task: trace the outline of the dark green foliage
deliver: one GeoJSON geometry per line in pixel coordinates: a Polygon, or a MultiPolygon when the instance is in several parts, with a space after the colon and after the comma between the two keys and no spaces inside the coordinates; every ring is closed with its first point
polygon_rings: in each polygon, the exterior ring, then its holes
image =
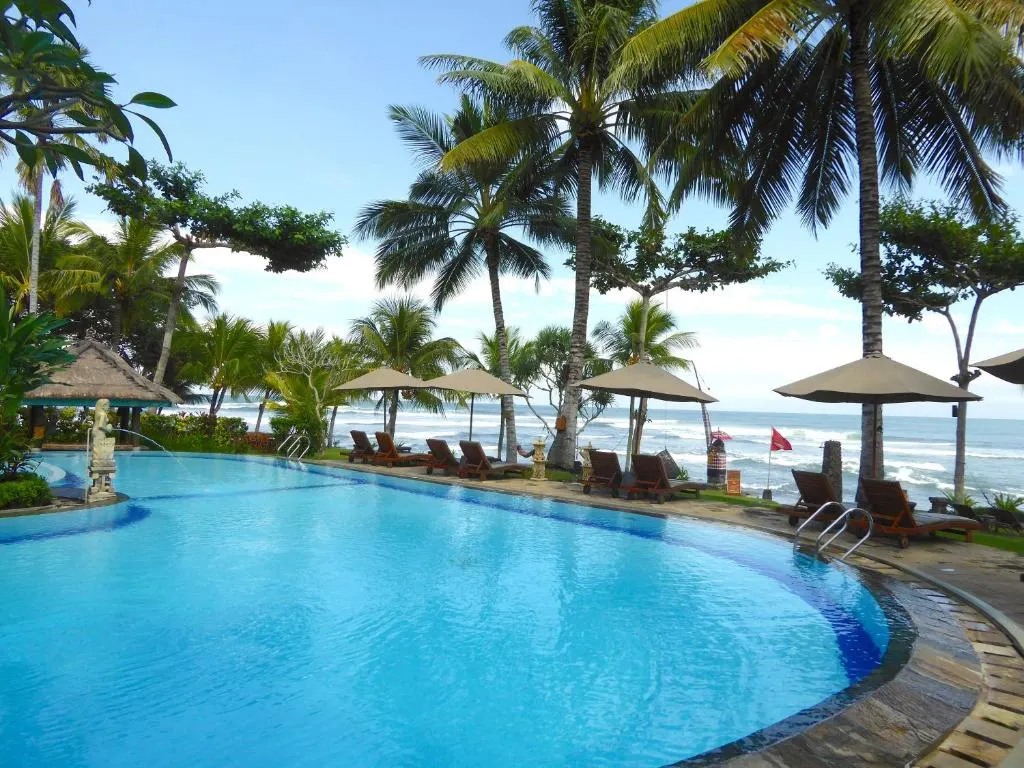
{"type": "Polygon", "coordinates": [[[147,180],[124,179],[93,185],[90,190],[105,200],[110,210],[118,215],[136,218],[168,231],[186,248],[225,247],[262,256],[267,259],[267,270],[275,273],[288,270],[305,271],[321,266],[329,256],[340,254],[346,238],[329,227],[333,216],[325,212],[305,214],[290,206],[269,206],[258,202],[239,207],[237,191],[212,197],[205,190],[205,179],[202,173],[190,170],[180,163],[169,165],[150,162],[147,180]]]}
{"type": "Polygon", "coordinates": [[[16,478],[0,482],[0,509],[13,509],[35,507],[49,504],[52,500],[52,495],[46,480],[36,475],[28,473],[19,473],[16,478]]]}
{"type": "Polygon", "coordinates": [[[248,451],[246,439],[248,428],[244,419],[211,417],[205,414],[160,415],[143,413],[140,432],[170,451],[187,451],[221,453],[244,453],[248,451]]]}
{"type": "Polygon", "coordinates": [[[275,446],[279,444],[293,429],[305,434],[310,441],[310,448],[309,455],[316,455],[321,453],[326,446],[328,426],[327,419],[321,418],[311,409],[306,408],[302,409],[294,409],[293,412],[273,417],[270,421],[275,446]]]}
{"type": "Polygon", "coordinates": [[[80,178],[84,178],[83,166],[94,166],[105,171],[123,171],[142,176],[146,173],[145,162],[133,147],[134,131],[130,116],[138,117],[156,133],[170,158],[170,148],[162,131],[152,119],[128,107],[132,105],[161,109],[176,106],[172,100],[161,94],[150,92],[137,93],[126,105],[112,99],[111,87],[116,81],[112,75],[92,66],[72,30],[75,25],[74,14],[62,0],[31,0],[4,3],[0,26],[0,143],[13,147],[22,161],[31,168],[42,161],[54,176],[60,166],[70,165],[80,178]],[[81,137],[96,136],[99,141],[114,141],[127,146],[128,157],[126,169],[93,145],[86,148],[66,140],[69,135],[81,137]]]}
{"type": "Polygon", "coordinates": [[[48,425],[47,434],[47,442],[70,444],[81,444],[86,442],[88,432],[92,423],[92,415],[89,409],[70,407],[47,409],[46,420],[48,425]]]}

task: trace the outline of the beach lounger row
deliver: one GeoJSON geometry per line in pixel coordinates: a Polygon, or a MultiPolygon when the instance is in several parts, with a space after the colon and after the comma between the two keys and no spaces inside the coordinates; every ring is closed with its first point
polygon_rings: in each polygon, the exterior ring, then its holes
{"type": "MultiPolygon", "coordinates": [[[[865,503],[873,518],[875,532],[898,537],[901,548],[909,546],[910,537],[935,533],[939,531],[960,533],[968,541],[972,541],[973,532],[982,528],[980,521],[961,516],[915,511],[899,482],[866,478],[861,478],[861,489],[865,503]]],[[[824,473],[792,470],[800,497],[794,506],[783,508],[791,525],[797,525],[801,519],[806,519],[826,504],[837,502],[816,518],[827,524],[842,514],[846,507],[824,473]]],[[[865,523],[859,517],[850,521],[850,528],[864,527],[865,523]]]]}
{"type": "Polygon", "coordinates": [[[386,466],[390,468],[397,466],[424,466],[428,475],[437,470],[462,477],[476,477],[482,480],[492,477],[516,474],[523,476],[532,470],[531,465],[523,464],[491,462],[478,441],[459,441],[463,456],[461,461],[456,459],[446,441],[438,439],[427,439],[427,445],[431,452],[423,454],[402,453],[398,451],[391,436],[385,432],[376,432],[377,448],[373,446],[365,432],[352,429],[353,449],[349,456],[349,463],[357,462],[386,466]]]}
{"type": "Polygon", "coordinates": [[[595,488],[608,490],[614,498],[624,494],[630,500],[641,496],[654,499],[658,503],[662,503],[676,494],[688,494],[697,498],[706,485],[700,483],[684,482],[669,478],[664,464],[659,456],[638,454],[633,455],[633,470],[623,474],[617,453],[609,451],[590,450],[590,460],[592,469],[591,476],[583,482],[583,493],[588,494],[595,488]]]}

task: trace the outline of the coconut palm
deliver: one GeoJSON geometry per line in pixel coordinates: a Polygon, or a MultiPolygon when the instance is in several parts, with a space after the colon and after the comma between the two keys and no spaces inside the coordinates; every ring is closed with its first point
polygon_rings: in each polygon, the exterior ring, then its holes
{"type": "MultiPolygon", "coordinates": [[[[436,55],[423,58],[424,64],[443,70],[441,80],[500,101],[530,106],[529,114],[480,131],[445,154],[441,168],[470,168],[477,163],[500,162],[526,151],[547,151],[555,158],[568,188],[576,194],[575,249],[576,272],[569,381],[578,381],[584,365],[587,338],[591,271],[591,213],[593,180],[602,188],[616,188],[629,200],[646,193],[651,215],[660,209],[660,196],[648,162],[672,121],[693,98],[688,92],[667,88],[650,88],[635,78],[637,87],[623,87],[629,79],[622,70],[621,50],[628,40],[656,20],[653,0],[533,0],[538,25],[513,29],[504,40],[516,58],[507,64],[459,55],[436,55]]],[[[572,463],[580,391],[570,386],[562,403],[567,429],[556,438],[549,454],[554,463],[565,466],[572,463]]]]}
{"type": "MultiPolygon", "coordinates": [[[[525,153],[507,162],[476,163],[445,172],[439,169],[444,156],[461,143],[513,118],[516,113],[489,102],[464,96],[456,113],[447,117],[416,108],[391,107],[391,117],[404,141],[410,145],[420,163],[428,167],[411,186],[408,200],[377,201],[362,209],[355,230],[360,236],[380,239],[376,257],[378,286],[396,283],[407,290],[428,275],[435,275],[432,296],[435,310],[439,312],[447,301],[468,288],[472,279],[484,271],[489,279],[498,349],[498,365],[493,374],[509,382],[511,376],[500,287],[501,275],[537,279],[550,276],[544,256],[518,236],[525,233],[541,243],[558,238],[568,213],[564,199],[555,194],[548,156],[525,153]]],[[[515,412],[511,396],[502,398],[502,421],[508,425],[509,457],[516,444],[515,412]]]]}
{"type": "MultiPolygon", "coordinates": [[[[79,253],[70,253],[60,257],[53,287],[58,313],[65,314],[99,300],[111,307],[111,347],[119,348],[122,340],[153,307],[166,305],[170,298],[172,285],[164,275],[169,267],[179,259],[180,247],[163,241],[160,230],[136,219],[120,218],[113,237],[93,235],[82,246],[79,253]]],[[[211,312],[216,310],[215,296],[219,289],[217,281],[210,275],[189,275],[186,288],[190,304],[211,312]]]]}
{"type": "MultiPolygon", "coordinates": [[[[521,389],[527,389],[536,374],[535,358],[529,341],[524,341],[518,328],[510,327],[506,329],[506,343],[504,352],[508,367],[508,377],[502,376],[502,351],[497,332],[491,335],[481,332],[477,338],[481,348],[482,355],[466,353],[473,364],[521,389]]],[[[499,425],[498,452],[500,457],[506,426],[506,420],[503,408],[499,425]]],[[[510,442],[507,452],[508,460],[513,461],[518,443],[510,442]]]]}
{"type": "MultiPolygon", "coordinates": [[[[374,303],[368,316],[354,321],[349,340],[357,345],[369,368],[384,366],[424,379],[435,378],[444,374],[465,359],[465,352],[456,340],[450,337],[433,338],[436,322],[434,313],[424,302],[408,297],[382,299],[374,303]]],[[[416,390],[393,396],[389,403],[386,393],[380,402],[387,414],[387,431],[393,436],[400,399],[433,412],[443,412],[443,401],[429,390],[416,390]]]]}
{"type": "MultiPolygon", "coordinates": [[[[10,207],[0,203],[0,283],[8,294],[16,313],[28,308],[34,284],[32,277],[32,251],[34,223],[34,204],[32,198],[23,194],[14,194],[10,207]]],[[[77,204],[70,198],[52,201],[40,231],[38,272],[44,296],[48,296],[57,274],[56,268],[59,258],[73,250],[76,243],[94,234],[87,226],[75,218],[77,204]]]]}
{"type": "MultiPolygon", "coordinates": [[[[677,320],[658,304],[646,305],[642,299],[635,299],[628,304],[625,311],[615,322],[603,321],[595,327],[592,336],[594,342],[611,362],[620,366],[630,365],[642,360],[661,367],[684,371],[690,369],[690,361],[676,354],[699,346],[695,332],[677,331],[677,320]]],[[[647,398],[641,396],[635,419],[631,419],[627,444],[632,446],[631,454],[639,452],[644,424],[647,420],[647,398]]]]}
{"type": "MultiPolygon", "coordinates": [[[[760,235],[796,196],[797,209],[810,229],[828,225],[856,179],[860,213],[860,271],[865,285],[862,306],[863,354],[882,353],[882,304],[879,244],[879,183],[906,190],[921,170],[936,176],[953,198],[967,201],[979,215],[1000,207],[999,178],[985,159],[1019,147],[1024,127],[1023,67],[1012,49],[1024,22],[1024,3],[965,0],[823,0],[792,2],[773,0],[700,0],[638,33],[621,50],[624,69],[637,78],[701,73],[712,84],[680,124],[686,147],[695,147],[681,164],[673,201],[706,186],[707,173],[723,158],[740,158],[735,173],[733,224],[739,230],[760,235]]],[[[881,466],[881,422],[871,405],[864,408],[865,436],[877,419],[874,440],[862,440],[861,475],[868,476],[881,466]]]]}
{"type": "Polygon", "coordinates": [[[202,326],[196,339],[186,342],[194,355],[182,368],[183,378],[207,382],[211,389],[209,415],[216,416],[223,404],[224,398],[229,392],[234,396],[246,395],[262,382],[262,373],[257,363],[262,340],[262,331],[249,320],[221,313],[211,319],[202,326]]]}
{"type": "Polygon", "coordinates": [[[257,364],[262,374],[263,381],[262,396],[258,412],[257,420],[254,431],[259,432],[268,402],[275,395],[276,391],[267,379],[270,374],[277,371],[278,360],[286,342],[293,330],[292,324],[287,321],[276,321],[270,320],[263,330],[257,364]]]}

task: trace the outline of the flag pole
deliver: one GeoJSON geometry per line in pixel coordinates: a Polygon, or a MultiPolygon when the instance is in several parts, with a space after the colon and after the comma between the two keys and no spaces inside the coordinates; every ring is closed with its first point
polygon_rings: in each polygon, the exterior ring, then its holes
{"type": "Polygon", "coordinates": [[[772,495],[771,492],[771,476],[773,449],[772,451],[774,436],[774,426],[770,435],[769,446],[768,477],[765,490],[762,496],[763,499],[770,500],[772,495]]]}

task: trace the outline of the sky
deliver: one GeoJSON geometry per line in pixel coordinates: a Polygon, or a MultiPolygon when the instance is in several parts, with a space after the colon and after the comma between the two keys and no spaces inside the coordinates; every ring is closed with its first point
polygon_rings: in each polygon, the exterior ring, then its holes
{"type": "MultiPolygon", "coordinates": [[[[78,18],[79,39],[91,52],[95,63],[118,77],[117,94],[126,100],[137,91],[160,91],[177,101],[178,107],[153,114],[168,135],[175,159],[205,173],[210,193],[238,190],[244,199],[333,212],[336,228],[350,237],[350,244],[326,268],[305,274],[270,274],[259,257],[223,251],[200,251],[190,271],[212,273],[221,281],[220,309],[262,323],[275,318],[341,335],[383,294],[374,286],[373,242],[356,241],[350,234],[360,207],[380,198],[403,198],[417,170],[386,116],[389,104],[418,105],[441,111],[452,110],[458,96],[417,64],[418,55],[452,52],[505,60],[502,38],[514,26],[531,22],[529,0],[380,0],[374,3],[296,0],[284,5],[268,0],[177,0],[173,3],[131,0],[70,0],[78,18]]],[[[764,240],[763,254],[794,265],[772,278],[704,295],[670,293],[663,299],[683,330],[696,331],[701,347],[692,353],[704,387],[730,410],[855,412],[855,406],[830,406],[780,398],[772,388],[860,357],[860,305],[838,296],[821,272],[831,261],[855,266],[856,198],[851,196],[828,229],[812,236],[791,211],[781,218],[764,240]]],[[[562,265],[567,254],[552,249],[553,276],[536,291],[532,281],[507,280],[502,284],[506,322],[529,336],[545,325],[571,323],[573,274],[562,265]]],[[[934,315],[921,323],[885,320],[885,353],[944,379],[955,373],[955,352],[946,320],[934,315]]],[[[1024,303],[1020,294],[1006,293],[984,303],[972,359],[978,360],[1024,346],[1024,303]]],[[[438,331],[474,349],[479,331],[494,331],[489,292],[483,278],[449,304],[438,318],[438,331]]],[[[984,375],[972,388],[986,399],[972,408],[973,416],[1024,419],[1024,395],[1019,388],[984,375]]],[[[695,200],[686,202],[669,224],[669,230],[725,226],[729,211],[695,200]]],[[[593,213],[629,227],[639,222],[640,203],[626,204],[613,195],[598,195],[593,213]]],[[[78,201],[80,216],[100,231],[109,227],[111,216],[71,178],[65,184],[78,201]]],[[[602,296],[593,293],[589,325],[618,316],[629,296],[623,293],[602,296]]],[[[1016,166],[1001,167],[1007,200],[1018,212],[1024,204],[1024,177],[1016,166]]],[[[948,405],[920,404],[893,407],[893,413],[945,416],[948,405]]],[[[160,144],[140,125],[138,147],[146,157],[160,157],[160,144]]],[[[925,179],[914,191],[920,197],[939,198],[942,191],[925,179]]],[[[15,186],[12,163],[4,164],[0,196],[15,186]]],[[[682,8],[682,0],[665,0],[662,14],[682,8]]],[[[425,299],[429,286],[413,290],[425,299]]]]}

